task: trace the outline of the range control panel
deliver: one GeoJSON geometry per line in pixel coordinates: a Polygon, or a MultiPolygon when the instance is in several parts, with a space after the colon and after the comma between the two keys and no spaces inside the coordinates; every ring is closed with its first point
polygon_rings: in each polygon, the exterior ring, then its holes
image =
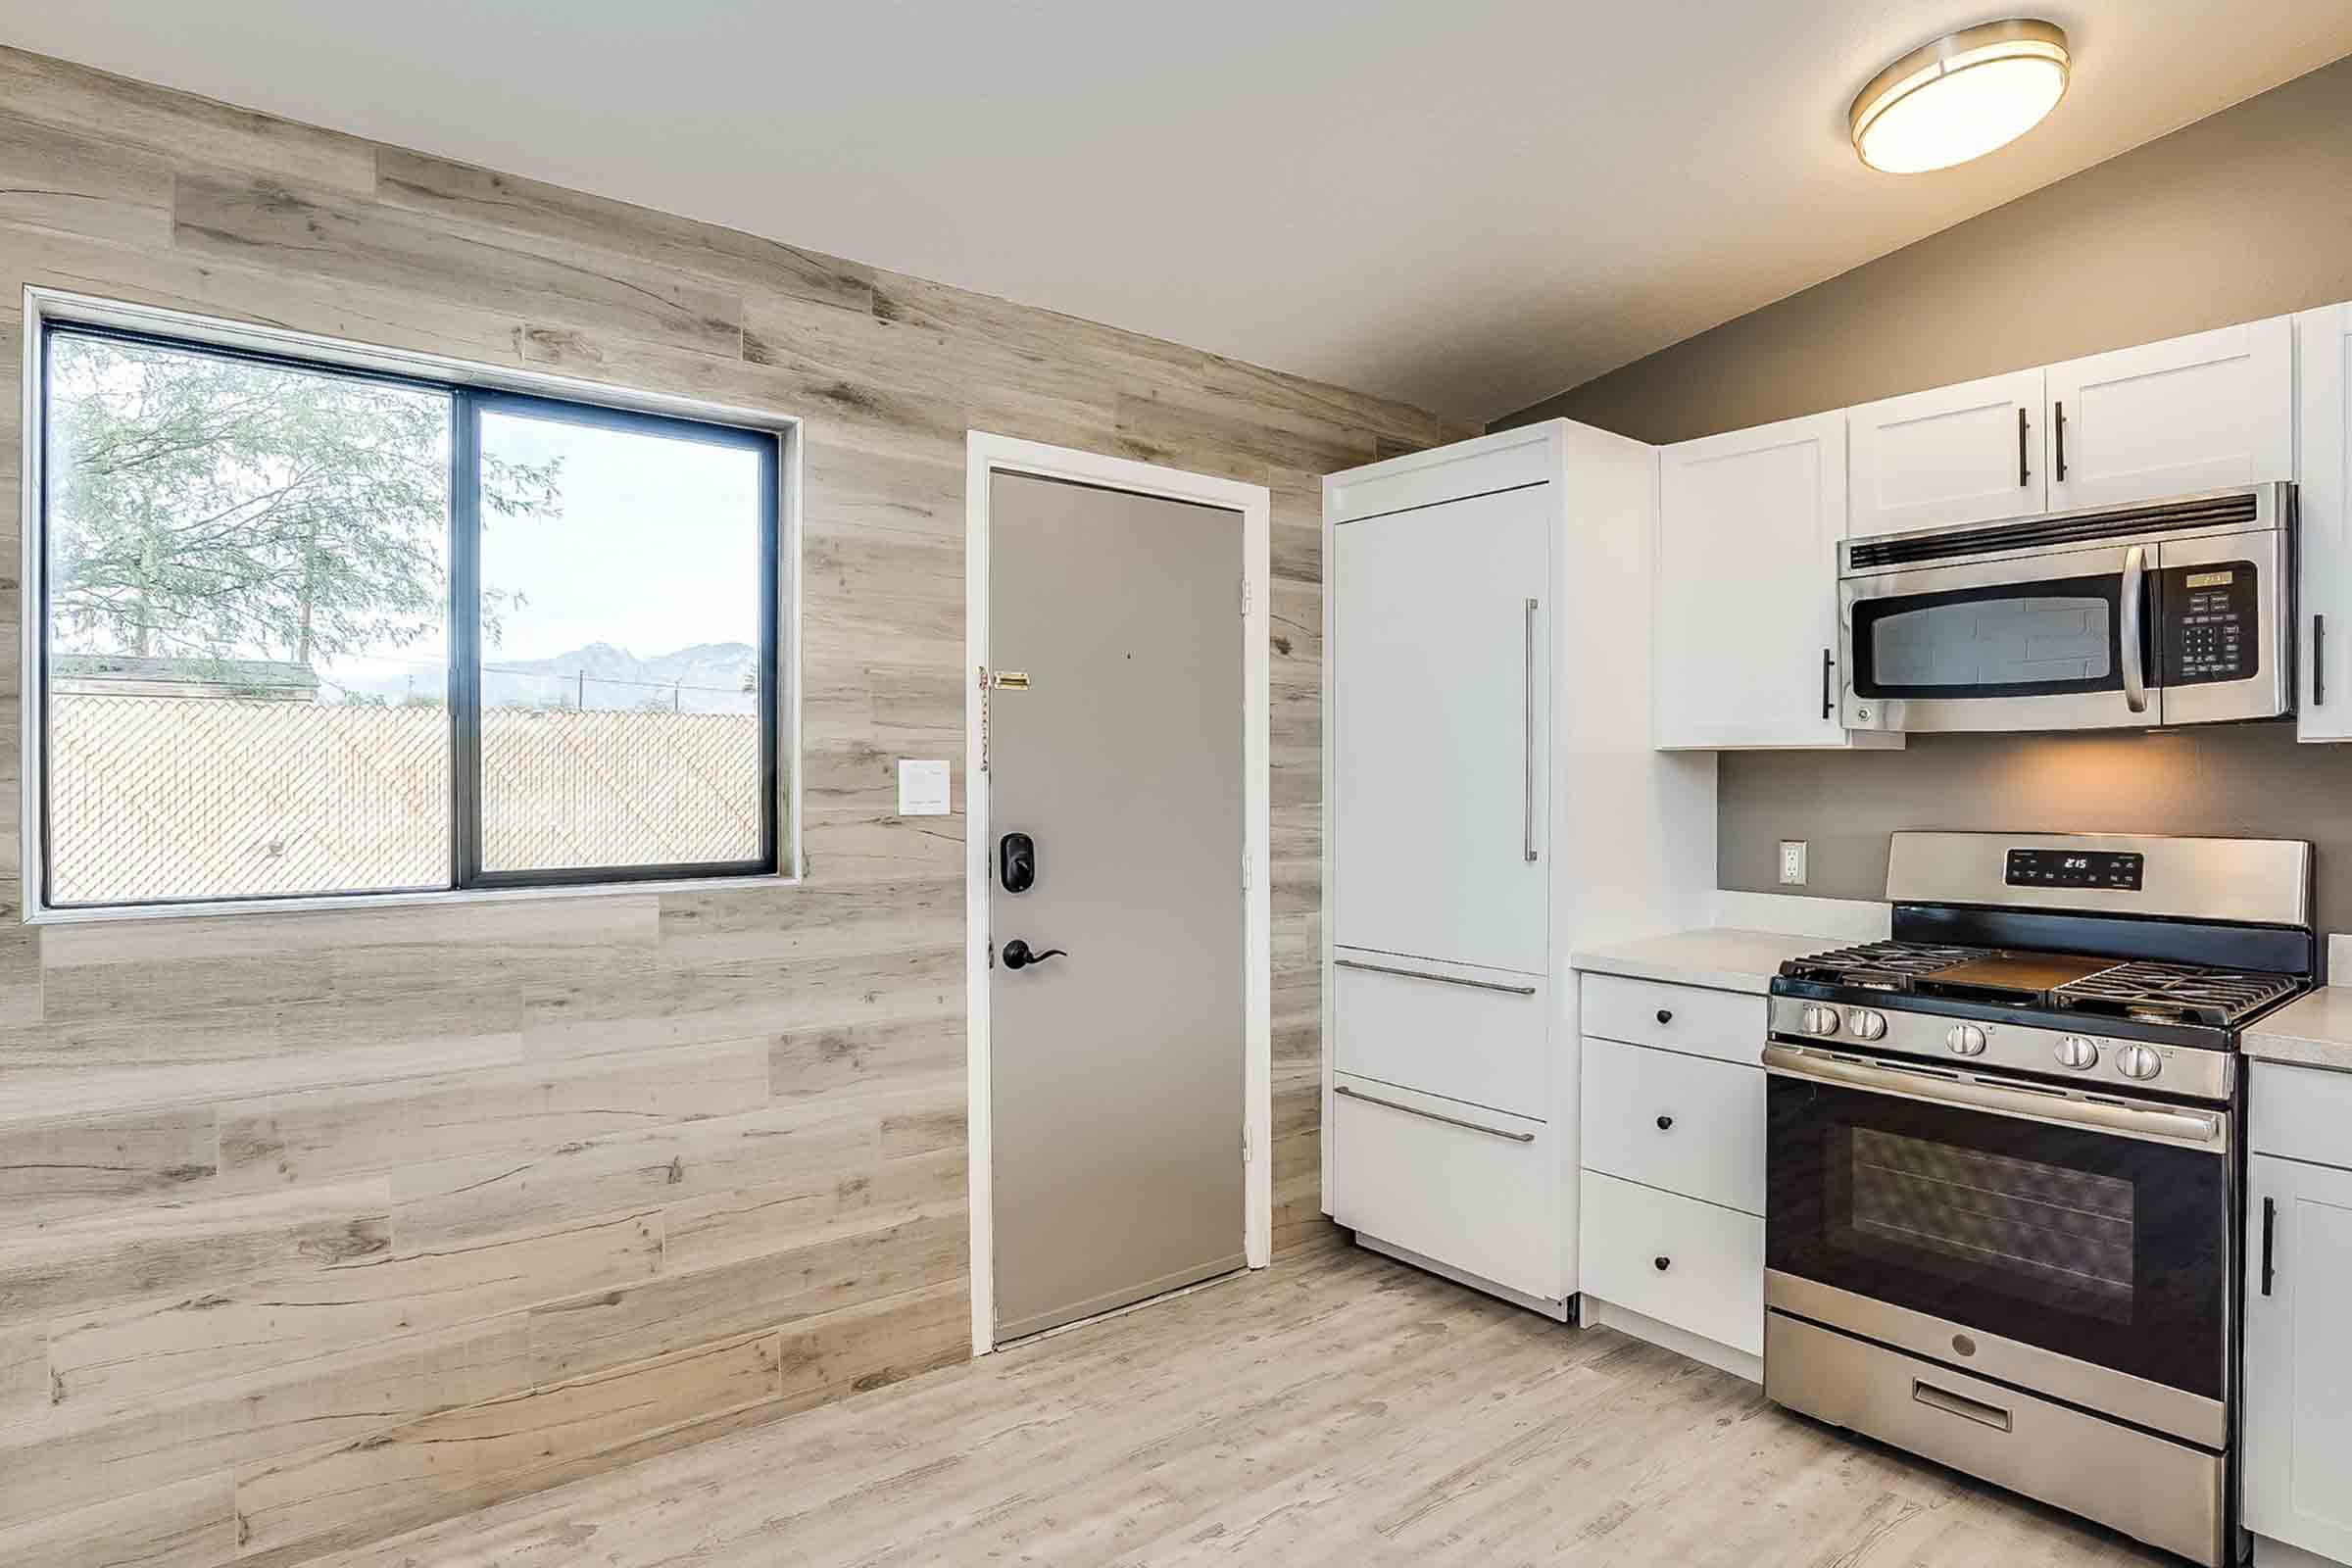
{"type": "Polygon", "coordinates": [[[2167,568],[2161,572],[2159,646],[2161,680],[2166,687],[2249,679],[2259,673],[2257,581],[2254,563],[2242,562],[2167,568]]]}
{"type": "Polygon", "coordinates": [[[2141,891],[2144,872],[2144,855],[2132,852],[2104,852],[2012,847],[2006,853],[2005,882],[2012,886],[2098,889],[2141,891]]]}

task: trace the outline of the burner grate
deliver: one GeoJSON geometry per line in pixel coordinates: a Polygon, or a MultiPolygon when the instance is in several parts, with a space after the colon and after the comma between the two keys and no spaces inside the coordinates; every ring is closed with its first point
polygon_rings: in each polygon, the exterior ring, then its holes
{"type": "Polygon", "coordinates": [[[1914,981],[1955,964],[1985,956],[1988,950],[1952,946],[1878,940],[1783,962],[1780,974],[1793,979],[1906,992],[1914,981]]]}
{"type": "Polygon", "coordinates": [[[2051,1004],[2068,1010],[2158,1022],[2185,1022],[2227,1027],[2303,988],[2294,976],[2263,972],[2239,972],[2144,960],[2122,963],[2054,989],[2050,994],[2051,1004]]]}

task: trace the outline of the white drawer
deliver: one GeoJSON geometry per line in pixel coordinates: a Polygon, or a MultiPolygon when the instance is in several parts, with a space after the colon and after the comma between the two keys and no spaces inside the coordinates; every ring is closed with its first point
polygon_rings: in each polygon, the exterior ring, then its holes
{"type": "Polygon", "coordinates": [[[1585,1167],[1753,1214],[1763,1213],[1765,1193],[1765,1074],[1758,1068],[1590,1037],[1583,1042],[1582,1156],[1585,1167]]]}
{"type": "Polygon", "coordinates": [[[1752,1355],[1762,1353],[1764,1221],[1758,1217],[1588,1171],[1581,1182],[1580,1289],[1612,1304],[1650,1316],[1752,1355]]]}
{"type": "Polygon", "coordinates": [[[1457,964],[1340,950],[1333,973],[1334,1070],[1537,1119],[1547,1118],[1549,1099],[1546,1042],[1547,985],[1535,977],[1457,964]]]}
{"type": "Polygon", "coordinates": [[[2352,1073],[2253,1060],[2249,1099],[2249,1139],[2252,1152],[2352,1169],[2352,1073]]]}
{"type": "Polygon", "coordinates": [[[1334,1217],[1340,1224],[1526,1295],[1553,1299],[1563,1296],[1559,1255],[1560,1227],[1554,1220],[1552,1131],[1544,1124],[1375,1082],[1336,1076],[1333,1108],[1334,1217]]]}
{"type": "Polygon", "coordinates": [[[1754,1065],[1759,1064],[1767,1026],[1766,1000],[1761,996],[1588,973],[1581,976],[1581,1016],[1583,1033],[1634,1044],[1652,1046],[1754,1065]]]}

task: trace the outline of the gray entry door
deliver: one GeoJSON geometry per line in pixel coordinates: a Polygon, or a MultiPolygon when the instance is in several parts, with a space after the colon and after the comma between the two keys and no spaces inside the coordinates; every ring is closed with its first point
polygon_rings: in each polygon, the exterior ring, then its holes
{"type": "Polygon", "coordinates": [[[1242,518],[1238,512],[1012,474],[990,480],[990,639],[994,672],[1026,674],[1028,687],[990,693],[991,1050],[996,1330],[1000,1342],[1041,1331],[1243,1266],[1245,1009],[1242,518]],[[1006,891],[1002,846],[1011,832],[1034,840],[1034,882],[1026,892],[1006,891]],[[1013,969],[1004,949],[1012,942],[1064,955],[1013,969]]]}

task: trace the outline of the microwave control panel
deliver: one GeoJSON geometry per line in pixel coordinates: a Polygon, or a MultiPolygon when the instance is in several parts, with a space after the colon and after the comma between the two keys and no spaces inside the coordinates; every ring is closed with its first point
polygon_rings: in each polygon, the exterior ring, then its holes
{"type": "Polygon", "coordinates": [[[2158,647],[2162,684],[2169,687],[2248,679],[2258,674],[2257,569],[2252,562],[2238,562],[2168,568],[2160,572],[2158,647]]]}

